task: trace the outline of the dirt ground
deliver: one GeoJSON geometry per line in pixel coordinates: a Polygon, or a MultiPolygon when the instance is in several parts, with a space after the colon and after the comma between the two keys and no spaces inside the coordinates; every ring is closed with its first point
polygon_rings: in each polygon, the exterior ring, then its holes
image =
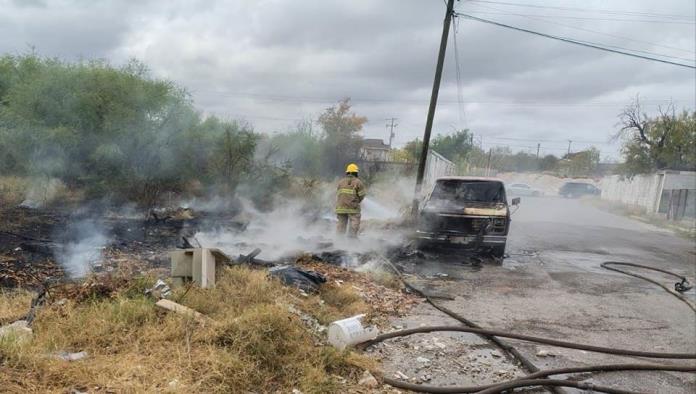
{"type": "MultiPolygon", "coordinates": [[[[595,345],[648,351],[696,353],[696,316],[686,305],[653,284],[634,278],[602,269],[598,264],[608,260],[633,262],[661,267],[694,278],[696,273],[696,251],[693,243],[653,226],[601,211],[582,201],[543,197],[523,199],[520,209],[514,214],[507,256],[502,265],[490,264],[475,266],[455,260],[430,259],[411,266],[410,270],[419,275],[418,286],[455,298],[437,301],[484,327],[595,345]]],[[[388,341],[373,351],[381,357],[387,374],[413,382],[437,385],[469,385],[497,380],[520,373],[519,369],[504,358],[490,356],[494,348],[472,335],[433,333],[388,341]],[[442,349],[426,345],[434,342],[443,344],[442,349]]],[[[584,376],[592,383],[643,392],[690,393],[696,391],[696,379],[693,375],[662,372],[615,372],[584,376]]],[[[634,357],[620,357],[533,344],[510,340],[512,344],[541,369],[592,364],[651,361],[634,357]]],[[[424,303],[406,317],[393,320],[393,325],[400,327],[457,323],[453,320],[424,303]]],[[[656,275],[670,286],[674,279],[656,275]]],[[[694,289],[685,295],[696,300],[694,289]]],[[[652,277],[655,273],[641,272],[652,277]]]]}

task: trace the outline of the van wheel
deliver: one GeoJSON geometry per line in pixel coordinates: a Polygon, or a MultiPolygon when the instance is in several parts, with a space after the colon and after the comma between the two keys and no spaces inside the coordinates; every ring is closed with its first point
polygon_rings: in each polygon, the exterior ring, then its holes
{"type": "Polygon", "coordinates": [[[496,246],[492,248],[492,250],[491,255],[496,258],[501,259],[505,258],[504,257],[505,251],[505,245],[501,245],[503,246],[496,246]]]}

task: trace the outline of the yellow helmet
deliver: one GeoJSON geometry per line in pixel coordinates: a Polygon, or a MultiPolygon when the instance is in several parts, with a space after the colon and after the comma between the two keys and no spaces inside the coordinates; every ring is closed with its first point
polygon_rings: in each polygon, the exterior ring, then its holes
{"type": "Polygon", "coordinates": [[[346,173],[358,173],[359,171],[359,169],[357,165],[353,163],[351,163],[347,165],[346,169],[346,173]]]}

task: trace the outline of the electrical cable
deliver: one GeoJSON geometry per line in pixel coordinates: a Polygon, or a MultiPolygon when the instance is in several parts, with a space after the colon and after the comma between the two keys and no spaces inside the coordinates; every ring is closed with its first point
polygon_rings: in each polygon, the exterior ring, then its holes
{"type": "MultiPolygon", "coordinates": [[[[600,44],[572,39],[553,35],[510,25],[478,17],[468,14],[457,12],[454,16],[461,16],[480,22],[518,31],[527,33],[568,43],[604,51],[656,62],[693,69],[696,69],[696,66],[690,65],[638,54],[609,48],[600,44]]],[[[659,54],[655,54],[653,55],[660,56],[659,54]]]]}
{"type": "Polygon", "coordinates": [[[463,91],[462,78],[460,64],[460,56],[458,48],[458,41],[457,37],[458,33],[458,18],[452,18],[452,23],[454,34],[452,35],[453,39],[454,52],[456,72],[457,94],[459,119],[460,123],[459,127],[461,128],[463,123],[464,128],[468,128],[464,111],[464,106],[463,91]]]}
{"type": "MultiPolygon", "coordinates": [[[[667,49],[691,54],[695,54],[696,52],[692,50],[646,41],[599,31],[578,26],[561,23],[555,21],[548,20],[549,17],[535,14],[534,15],[530,15],[514,13],[505,13],[505,15],[519,16],[527,19],[544,23],[551,24],[577,30],[619,39],[621,40],[650,45],[655,47],[659,47],[667,49]]],[[[502,9],[479,4],[475,4],[479,7],[500,12],[506,12],[502,9]]],[[[470,10],[471,13],[486,13],[476,10],[470,10]]],[[[692,59],[677,58],[684,60],[691,61],[692,59]]],[[[672,56],[663,55],[661,56],[676,58],[672,56]]]]}
{"type": "Polygon", "coordinates": [[[604,13],[616,15],[631,15],[635,16],[658,17],[678,19],[688,20],[689,16],[674,14],[663,14],[647,12],[634,11],[614,10],[590,8],[565,7],[531,4],[495,1],[479,0],[470,0],[471,2],[478,3],[486,3],[519,7],[537,8],[546,9],[554,9],[568,11],[575,11],[593,13],[604,13]]]}
{"type": "Polygon", "coordinates": [[[686,298],[679,293],[685,292],[692,288],[686,278],[682,276],[666,270],[644,265],[632,263],[611,261],[607,261],[600,264],[601,267],[606,269],[645,280],[659,286],[683,302],[695,312],[696,312],[696,305],[691,301],[686,298]],[[659,272],[678,278],[681,282],[675,283],[674,290],[671,289],[659,282],[653,279],[641,275],[611,267],[613,265],[628,266],[651,270],[659,272]]]}

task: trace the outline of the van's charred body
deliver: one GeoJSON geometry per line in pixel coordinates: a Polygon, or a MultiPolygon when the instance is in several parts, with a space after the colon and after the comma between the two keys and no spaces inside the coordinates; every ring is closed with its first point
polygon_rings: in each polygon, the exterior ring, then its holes
{"type": "MultiPolygon", "coordinates": [[[[421,246],[468,250],[483,254],[487,253],[497,257],[503,257],[510,223],[510,215],[503,182],[497,179],[464,177],[446,177],[438,179],[431,194],[426,200],[420,212],[416,236],[421,246]]],[[[520,200],[516,199],[512,203],[516,203],[520,200]]]]}

